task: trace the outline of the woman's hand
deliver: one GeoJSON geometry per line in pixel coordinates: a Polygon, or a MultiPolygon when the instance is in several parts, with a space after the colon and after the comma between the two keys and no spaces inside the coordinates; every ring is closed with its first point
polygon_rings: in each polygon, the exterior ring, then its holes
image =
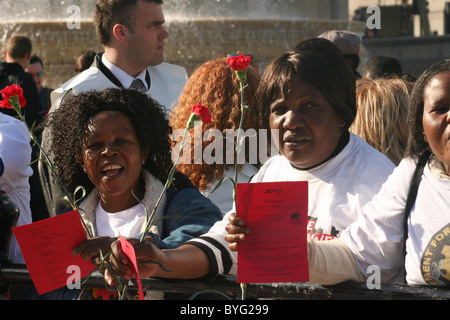
{"type": "Polygon", "coordinates": [[[72,252],[75,255],[80,255],[85,260],[91,260],[91,264],[97,265],[101,263],[99,254],[101,253],[99,251],[100,249],[103,255],[111,251],[111,245],[116,239],[106,236],[101,236],[103,237],[98,237],[86,240],[81,244],[74,248],[72,252]]]}
{"type": "MultiPolygon", "coordinates": [[[[134,248],[136,257],[136,261],[138,265],[138,270],[140,277],[145,278],[154,276],[156,273],[161,271],[162,260],[164,255],[155,245],[148,241],[144,241],[140,244],[138,239],[126,239],[134,248]]],[[[111,244],[112,253],[109,258],[109,262],[116,277],[117,276],[130,280],[137,277],[132,263],[122,250],[120,240],[117,240],[111,244]]],[[[104,277],[107,283],[111,284],[115,283],[113,277],[108,269],[106,269],[104,277]]]]}
{"type": "Polygon", "coordinates": [[[225,239],[229,244],[229,249],[233,251],[238,251],[238,243],[245,241],[246,235],[250,233],[250,231],[245,225],[244,221],[233,212],[229,217],[229,222],[226,227],[226,231],[229,233],[225,235],[225,239]]]}

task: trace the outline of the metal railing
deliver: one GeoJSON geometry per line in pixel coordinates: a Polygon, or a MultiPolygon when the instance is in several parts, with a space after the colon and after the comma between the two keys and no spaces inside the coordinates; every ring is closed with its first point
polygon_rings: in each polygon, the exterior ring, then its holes
{"type": "MultiPolygon", "coordinates": [[[[366,300],[450,300],[450,288],[423,286],[399,285],[381,285],[379,289],[369,289],[366,283],[349,281],[337,285],[329,286],[323,286],[310,283],[285,283],[263,284],[247,284],[247,299],[279,299],[330,300],[358,299],[366,300]]],[[[241,289],[234,276],[227,276],[219,275],[214,277],[192,280],[180,280],[147,278],[141,279],[143,289],[155,292],[163,292],[195,294],[207,290],[218,291],[227,295],[237,297],[241,297],[241,289]]],[[[0,267],[0,287],[4,288],[13,283],[31,283],[32,281],[25,265],[7,263],[0,267]]],[[[86,286],[92,288],[101,288],[105,286],[103,276],[100,272],[95,272],[87,279],[86,286]]],[[[136,283],[130,281],[130,290],[137,290],[136,283]]]]}

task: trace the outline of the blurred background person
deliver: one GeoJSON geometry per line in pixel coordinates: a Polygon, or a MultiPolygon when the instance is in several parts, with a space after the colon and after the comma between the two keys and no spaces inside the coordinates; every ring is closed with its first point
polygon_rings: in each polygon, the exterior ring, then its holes
{"type": "MultiPolygon", "coordinates": [[[[26,118],[26,122],[30,128],[32,127],[34,122],[38,122],[39,118],[39,112],[41,109],[39,102],[36,85],[33,79],[25,70],[28,66],[30,62],[32,50],[32,43],[30,39],[24,35],[19,34],[12,37],[7,41],[6,48],[4,52],[5,62],[0,63],[0,89],[3,89],[8,86],[14,84],[20,85],[24,92],[24,96],[27,102],[22,110],[26,118]]],[[[16,113],[11,109],[0,109],[0,111],[11,116],[15,117],[16,113]]],[[[0,97],[0,101],[4,98],[0,97]]]]}
{"type": "Polygon", "coordinates": [[[402,160],[407,143],[408,135],[408,126],[407,124],[409,95],[412,89],[413,83],[400,79],[378,79],[372,80],[364,78],[358,80],[356,84],[356,98],[358,111],[355,119],[349,130],[361,137],[370,145],[387,156],[396,166],[402,160]]]}
{"type": "Polygon", "coordinates": [[[401,78],[403,75],[402,68],[400,62],[396,58],[382,55],[378,55],[369,59],[366,63],[364,67],[363,76],[370,79],[385,78],[401,78]]]}
{"type": "Polygon", "coordinates": [[[345,58],[346,62],[354,73],[356,79],[361,79],[361,76],[357,70],[359,66],[360,62],[360,45],[361,41],[359,36],[355,33],[350,31],[344,30],[333,30],[322,33],[317,38],[323,38],[328,40],[332,42],[341,51],[345,58]]]}
{"type": "Polygon", "coordinates": [[[91,66],[94,61],[96,54],[96,52],[92,50],[85,50],[80,53],[80,55],[76,58],[75,65],[75,70],[77,74],[78,74],[87,69],[91,66]]]}
{"type": "MultiPolygon", "coordinates": [[[[212,193],[216,183],[223,177],[234,178],[234,164],[233,159],[227,162],[227,146],[226,131],[231,130],[235,133],[239,127],[241,115],[240,108],[241,103],[240,99],[239,84],[235,73],[224,58],[218,58],[206,62],[196,69],[189,79],[180,97],[179,103],[170,114],[170,125],[174,132],[179,129],[183,130],[191,114],[191,107],[198,102],[208,108],[212,118],[212,123],[202,124],[202,163],[195,163],[196,153],[193,148],[201,148],[194,134],[191,135],[191,155],[187,157],[190,163],[180,163],[176,168],[189,177],[195,186],[216,205],[220,208],[223,214],[229,211],[232,207],[233,202],[232,193],[233,188],[232,182],[227,179],[212,193]],[[214,163],[205,163],[205,149],[211,152],[211,148],[215,150],[214,163]],[[215,137],[209,141],[205,139],[205,134],[212,133],[212,129],[218,130],[221,134],[221,138],[215,137]],[[221,152],[223,157],[219,157],[217,152],[221,152]],[[220,151],[216,148],[213,146],[220,146],[220,151]]],[[[244,91],[244,103],[250,107],[246,112],[242,129],[244,133],[249,129],[255,129],[256,133],[262,128],[261,115],[261,107],[255,103],[254,99],[256,90],[259,84],[260,76],[254,67],[250,66],[247,70],[247,85],[244,91]]],[[[245,139],[245,164],[239,165],[238,182],[248,183],[250,178],[257,173],[259,166],[259,158],[255,161],[250,160],[249,144],[252,138],[245,139]]],[[[181,141],[181,137],[178,141],[174,142],[174,149],[181,141]]]]}
{"type": "Polygon", "coordinates": [[[46,114],[51,105],[50,94],[53,90],[53,88],[43,87],[44,75],[44,65],[42,60],[38,55],[33,55],[30,60],[29,65],[24,70],[32,76],[37,88],[39,100],[40,104],[42,108],[39,112],[42,119],[46,114]]]}

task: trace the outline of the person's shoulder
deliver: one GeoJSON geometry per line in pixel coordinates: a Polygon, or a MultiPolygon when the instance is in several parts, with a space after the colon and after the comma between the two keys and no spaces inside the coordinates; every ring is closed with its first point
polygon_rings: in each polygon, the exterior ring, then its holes
{"type": "Polygon", "coordinates": [[[350,138],[355,150],[358,154],[359,157],[364,157],[367,161],[379,164],[381,166],[386,166],[390,168],[396,167],[393,163],[386,155],[379,151],[374,148],[370,145],[362,138],[355,134],[351,133],[350,138]]]}
{"type": "Polygon", "coordinates": [[[105,75],[98,68],[92,67],[88,69],[75,76],[63,84],[59,88],[55,90],[63,90],[76,89],[76,91],[82,91],[89,87],[96,87],[101,86],[105,79],[107,79],[105,75]]]}
{"type": "Polygon", "coordinates": [[[151,71],[156,71],[163,74],[169,75],[175,77],[180,77],[182,78],[187,77],[187,73],[185,68],[181,66],[164,62],[156,66],[147,67],[151,71]]]}
{"type": "Polygon", "coordinates": [[[0,133],[4,134],[9,133],[18,133],[25,134],[26,137],[29,137],[29,133],[27,128],[24,122],[11,116],[1,113],[0,114],[0,133]]]}
{"type": "Polygon", "coordinates": [[[285,157],[280,154],[279,154],[269,158],[263,165],[260,170],[264,168],[265,169],[266,169],[272,166],[276,166],[286,164],[290,162],[285,158],[285,157]]]}
{"type": "Polygon", "coordinates": [[[400,162],[398,166],[399,170],[410,173],[414,171],[418,163],[418,158],[408,157],[404,157],[400,162]]]}
{"type": "Polygon", "coordinates": [[[289,161],[283,156],[279,154],[271,157],[264,163],[256,174],[252,177],[251,182],[261,182],[265,180],[267,175],[274,176],[280,176],[285,174],[287,168],[291,168],[289,161]]]}
{"type": "Polygon", "coordinates": [[[73,95],[83,92],[96,89],[97,90],[101,90],[116,86],[96,67],[91,67],[67,81],[58,88],[52,91],[50,94],[53,109],[59,107],[60,101],[63,98],[70,92],[73,95]]]}
{"type": "Polygon", "coordinates": [[[164,70],[170,70],[185,71],[186,69],[182,66],[177,65],[165,62],[162,63],[158,65],[149,67],[149,68],[153,69],[164,70]]]}

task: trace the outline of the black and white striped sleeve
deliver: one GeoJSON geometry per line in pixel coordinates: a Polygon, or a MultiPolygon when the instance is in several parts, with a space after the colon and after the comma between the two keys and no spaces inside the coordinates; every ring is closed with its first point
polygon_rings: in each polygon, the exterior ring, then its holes
{"type": "Polygon", "coordinates": [[[225,241],[225,236],[226,232],[225,227],[228,222],[228,213],[222,220],[217,222],[207,233],[197,238],[188,241],[187,244],[196,246],[205,252],[209,259],[210,263],[210,270],[208,275],[223,274],[236,274],[237,270],[237,252],[230,251],[228,247],[228,242],[225,241]]]}

